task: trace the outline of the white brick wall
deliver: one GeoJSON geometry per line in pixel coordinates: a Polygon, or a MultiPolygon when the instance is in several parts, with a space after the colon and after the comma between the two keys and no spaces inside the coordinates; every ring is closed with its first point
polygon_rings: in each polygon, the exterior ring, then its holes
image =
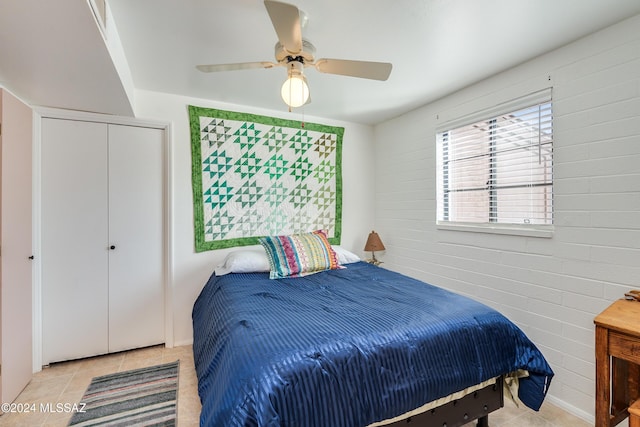
{"type": "Polygon", "coordinates": [[[639,15],[380,125],[375,128],[377,173],[376,178],[375,226],[387,249],[380,257],[387,267],[470,296],[497,308],[519,325],[542,350],[556,373],[549,395],[552,401],[589,420],[593,421],[595,381],[593,317],[630,288],[640,288],[640,30],[639,15]],[[442,230],[436,229],[435,166],[435,128],[442,123],[549,86],[553,86],[554,132],[554,201],[555,229],[552,239],[442,230]]]}

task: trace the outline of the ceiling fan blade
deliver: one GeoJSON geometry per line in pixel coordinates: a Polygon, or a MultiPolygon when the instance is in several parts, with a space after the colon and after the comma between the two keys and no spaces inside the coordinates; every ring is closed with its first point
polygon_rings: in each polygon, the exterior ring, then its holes
{"type": "Polygon", "coordinates": [[[373,62],[323,58],[316,61],[315,66],[318,71],[325,73],[335,74],[363,78],[378,80],[384,81],[388,79],[392,69],[392,63],[373,62]]]}
{"type": "Polygon", "coordinates": [[[281,65],[269,62],[249,62],[247,63],[239,63],[223,64],[201,65],[197,65],[196,67],[199,71],[204,72],[212,72],[229,71],[249,69],[266,68],[270,68],[281,65]]]}
{"type": "Polygon", "coordinates": [[[280,43],[290,54],[296,54],[302,51],[302,32],[299,9],[295,6],[277,1],[269,0],[265,0],[264,3],[278,37],[280,43]]]}

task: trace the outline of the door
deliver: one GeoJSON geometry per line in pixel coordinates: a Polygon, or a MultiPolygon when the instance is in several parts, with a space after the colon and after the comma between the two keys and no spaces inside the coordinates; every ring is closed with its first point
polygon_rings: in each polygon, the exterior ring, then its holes
{"type": "Polygon", "coordinates": [[[52,118],[42,118],[42,275],[43,363],[73,359],[157,344],[164,343],[164,186],[164,131],[159,129],[52,118]]]}
{"type": "Polygon", "coordinates": [[[164,290],[163,257],[164,246],[163,219],[163,156],[164,130],[111,124],[108,127],[109,155],[109,244],[111,249],[109,255],[109,351],[113,352],[156,344],[164,343],[164,290]]]}
{"type": "Polygon", "coordinates": [[[41,146],[42,166],[41,208],[42,286],[42,341],[43,363],[108,353],[108,266],[109,255],[108,234],[108,188],[107,125],[100,123],[49,118],[43,118],[41,146]]]}
{"type": "Polygon", "coordinates": [[[0,241],[0,361],[1,365],[0,380],[0,402],[12,402],[29,382],[33,373],[32,353],[32,262],[30,258],[32,254],[32,110],[6,91],[0,90],[0,158],[0,241]]]}

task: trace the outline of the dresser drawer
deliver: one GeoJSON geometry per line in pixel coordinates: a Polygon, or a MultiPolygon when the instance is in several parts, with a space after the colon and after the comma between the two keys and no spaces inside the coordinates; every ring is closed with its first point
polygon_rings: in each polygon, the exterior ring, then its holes
{"type": "Polygon", "coordinates": [[[612,356],[638,364],[640,364],[640,338],[611,331],[609,335],[609,352],[612,356]]]}

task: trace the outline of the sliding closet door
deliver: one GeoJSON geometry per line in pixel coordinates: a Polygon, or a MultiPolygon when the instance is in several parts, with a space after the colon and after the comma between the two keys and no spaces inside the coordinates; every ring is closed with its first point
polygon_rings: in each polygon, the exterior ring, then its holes
{"type": "Polygon", "coordinates": [[[42,251],[42,279],[43,363],[106,353],[108,349],[108,208],[106,195],[108,190],[107,171],[107,125],[99,123],[42,118],[42,187],[41,191],[42,233],[41,239],[42,251]]]}
{"type": "Polygon", "coordinates": [[[163,130],[110,124],[108,128],[109,136],[109,239],[110,246],[109,259],[109,348],[110,352],[155,344],[164,343],[164,295],[163,262],[164,241],[163,236],[163,142],[164,134],[163,130]]]}

